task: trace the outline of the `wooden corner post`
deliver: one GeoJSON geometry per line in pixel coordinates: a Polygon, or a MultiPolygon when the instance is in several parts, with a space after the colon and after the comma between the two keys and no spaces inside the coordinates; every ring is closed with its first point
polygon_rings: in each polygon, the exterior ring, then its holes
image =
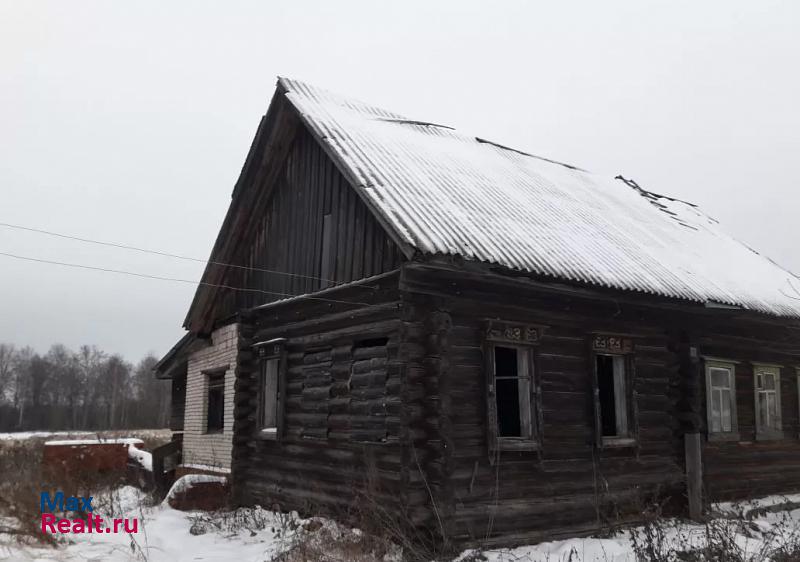
{"type": "Polygon", "coordinates": [[[684,437],[685,441],[685,453],[686,475],[687,493],[688,499],[689,515],[692,520],[701,521],[703,514],[702,489],[702,456],[701,433],[686,433],[684,437]]]}

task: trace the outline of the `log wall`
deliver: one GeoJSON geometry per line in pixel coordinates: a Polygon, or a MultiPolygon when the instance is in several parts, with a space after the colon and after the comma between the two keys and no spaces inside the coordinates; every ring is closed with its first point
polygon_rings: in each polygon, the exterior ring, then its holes
{"type": "Polygon", "coordinates": [[[635,520],[642,507],[658,498],[671,497],[671,506],[686,514],[684,434],[698,432],[702,435],[705,500],[749,499],[769,494],[800,492],[800,422],[796,366],[800,361],[800,333],[797,323],[736,311],[721,311],[634,297],[603,297],[602,293],[525,284],[517,280],[462,270],[441,270],[415,263],[403,267],[401,286],[406,302],[435,303],[432,309],[448,318],[446,342],[439,345],[442,359],[424,366],[428,393],[422,403],[433,405],[436,424],[422,428],[429,434],[430,474],[438,510],[448,515],[449,527],[444,530],[455,541],[511,543],[585,533],[635,520]],[[540,447],[537,451],[492,453],[488,441],[484,340],[487,318],[542,326],[542,337],[535,347],[535,375],[541,388],[540,447]],[[594,333],[619,334],[633,340],[633,406],[636,443],[633,447],[609,448],[596,445],[593,393],[591,338],[594,333]],[[730,443],[707,441],[704,355],[736,361],[738,421],[741,441],[730,443]],[[752,361],[784,365],[781,374],[783,439],[755,442],[755,410],[752,361]]]}
{"type": "Polygon", "coordinates": [[[337,302],[295,299],[243,314],[237,376],[233,473],[235,494],[240,501],[342,515],[366,510],[366,497],[422,531],[422,538],[453,543],[512,544],[587,533],[637,521],[644,506],[669,497],[676,512],[686,513],[684,434],[702,434],[705,496],[713,500],[800,491],[800,422],[797,381],[797,327],[772,319],[659,303],[646,299],[611,298],[597,292],[552,290],[501,277],[410,263],[398,271],[364,283],[375,288],[340,287],[318,294],[337,302]],[[535,377],[541,389],[537,450],[492,452],[488,438],[484,343],[487,318],[541,326],[534,354],[535,377]],[[598,445],[595,425],[592,338],[597,333],[623,336],[633,341],[632,419],[635,442],[619,448],[598,445]],[[258,438],[255,425],[258,365],[251,344],[278,337],[286,338],[286,396],[282,437],[277,442],[258,438]],[[741,443],[714,443],[706,441],[703,354],[737,361],[737,397],[741,443]],[[755,443],[751,361],[785,364],[781,379],[784,440],[755,443]]]}
{"type": "Polygon", "coordinates": [[[405,500],[402,482],[403,382],[404,367],[400,355],[400,303],[396,273],[365,281],[363,286],[338,288],[320,295],[324,300],[297,299],[250,313],[240,339],[240,358],[235,399],[234,492],[237,501],[344,516],[379,506],[398,506],[405,500]],[[259,364],[251,347],[254,343],[285,337],[283,426],[277,439],[263,439],[256,424],[259,364]]]}
{"type": "Polygon", "coordinates": [[[667,328],[647,325],[636,310],[621,311],[614,303],[590,305],[561,297],[525,294],[483,282],[412,267],[405,268],[402,286],[409,301],[434,299],[436,314],[447,315],[446,344],[438,344],[442,357],[426,365],[427,394],[422,402],[434,405],[438,415],[425,418],[436,425],[422,428],[429,435],[442,432],[427,445],[429,474],[440,512],[447,515],[449,537],[455,541],[512,542],[585,532],[624,521],[658,493],[681,493],[683,484],[682,445],[676,415],[680,365],[673,336],[667,328]],[[535,348],[535,375],[542,390],[541,405],[540,450],[524,452],[501,451],[495,458],[487,441],[486,373],[483,348],[486,318],[544,325],[542,338],[535,348]],[[594,332],[631,335],[635,346],[634,408],[639,432],[634,447],[597,449],[594,421],[591,338],[594,332]]]}
{"type": "MultiPolygon", "coordinates": [[[[727,500],[746,499],[800,491],[800,406],[798,402],[798,379],[796,366],[800,364],[800,332],[795,328],[785,326],[738,322],[706,322],[701,330],[695,329],[694,338],[702,355],[736,361],[736,396],[739,442],[705,442],[703,454],[706,493],[710,500],[727,500]],[[753,362],[767,363],[780,365],[781,405],[783,438],[763,441],[756,440],[753,362]]],[[[705,404],[705,387],[703,383],[703,407],[705,404]]],[[[699,375],[704,378],[704,371],[700,367],[699,375]]]]}

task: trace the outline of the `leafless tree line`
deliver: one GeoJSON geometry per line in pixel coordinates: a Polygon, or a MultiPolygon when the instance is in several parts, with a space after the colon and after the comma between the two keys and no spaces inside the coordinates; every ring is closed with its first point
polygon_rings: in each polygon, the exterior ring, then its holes
{"type": "Polygon", "coordinates": [[[29,347],[18,348],[12,344],[0,343],[0,431],[11,431],[40,429],[59,430],[90,430],[168,427],[170,388],[168,382],[155,379],[151,369],[158,359],[150,355],[133,365],[114,353],[110,355],[92,346],[82,346],[77,352],[59,344],[53,345],[45,355],[37,353],[29,347]]]}

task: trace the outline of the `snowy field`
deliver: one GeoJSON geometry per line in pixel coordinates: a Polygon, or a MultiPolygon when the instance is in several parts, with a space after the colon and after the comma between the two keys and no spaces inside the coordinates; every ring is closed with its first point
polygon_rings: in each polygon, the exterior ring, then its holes
{"type": "MultiPolygon", "coordinates": [[[[316,542],[316,549],[302,550],[302,557],[289,557],[288,560],[383,560],[389,562],[402,559],[397,551],[372,556],[369,551],[331,550],[323,557],[315,557],[338,538],[347,537],[351,544],[361,536],[358,531],[340,528],[327,521],[315,518],[316,525],[309,525],[309,521],[260,509],[238,510],[223,516],[175,511],[165,504],[144,508],[145,498],[137,488],[126,487],[116,491],[113,501],[103,500],[100,505],[113,505],[113,516],[137,517],[141,522],[137,535],[118,534],[75,535],[56,547],[17,544],[11,536],[0,535],[0,560],[39,561],[218,561],[235,560],[241,562],[269,561],[292,550],[305,541],[316,542]]],[[[505,550],[491,550],[482,552],[466,551],[454,559],[460,561],[487,560],[493,562],[582,562],[597,561],[610,562],[637,561],[632,536],[638,534],[640,545],[645,529],[639,528],[609,538],[579,538],[505,550]]],[[[734,516],[736,512],[788,502],[800,502],[800,496],[785,498],[769,498],[742,506],[716,505],[720,517],[716,521],[724,531],[719,536],[734,540],[739,554],[735,559],[749,562],[764,561],[778,539],[796,546],[800,517],[800,509],[763,513],[745,525],[734,516]]],[[[644,560],[685,560],[672,555],[691,546],[702,547],[707,539],[707,527],[666,520],[662,525],[660,538],[649,543],[654,555],[644,560]]],[[[781,561],[799,559],[774,557],[781,561]]]]}

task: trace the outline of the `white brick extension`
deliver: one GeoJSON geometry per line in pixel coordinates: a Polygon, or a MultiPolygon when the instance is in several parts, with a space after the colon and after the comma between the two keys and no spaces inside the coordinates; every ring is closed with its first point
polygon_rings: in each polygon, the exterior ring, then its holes
{"type": "Polygon", "coordinates": [[[190,355],[188,361],[182,465],[202,465],[209,468],[229,469],[231,465],[235,371],[237,360],[238,334],[238,324],[231,324],[220,328],[212,333],[210,346],[190,355]],[[225,373],[224,408],[224,431],[219,433],[206,434],[208,397],[208,371],[213,371],[221,368],[227,368],[225,373]]]}

